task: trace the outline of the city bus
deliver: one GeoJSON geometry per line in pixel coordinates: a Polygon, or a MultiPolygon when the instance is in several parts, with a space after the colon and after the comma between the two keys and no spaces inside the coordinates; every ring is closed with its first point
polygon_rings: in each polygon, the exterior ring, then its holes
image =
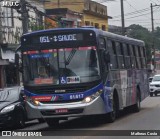
{"type": "MultiPolygon", "coordinates": [[[[100,115],[106,116],[109,122],[114,122],[120,111],[129,106],[133,111],[138,112],[140,108],[141,101],[145,99],[149,94],[148,75],[146,65],[146,58],[145,45],[143,41],[111,33],[94,28],[88,27],[82,27],[80,28],[60,28],[38,31],[25,34],[21,37],[21,44],[20,48],[21,54],[21,66],[23,78],[24,91],[26,96],[26,107],[29,118],[34,119],[44,118],[49,126],[53,126],[58,125],[60,120],[67,119],[71,117],[76,117],[100,115]]],[[[16,62],[17,64],[20,58],[16,55],[16,62]]]]}

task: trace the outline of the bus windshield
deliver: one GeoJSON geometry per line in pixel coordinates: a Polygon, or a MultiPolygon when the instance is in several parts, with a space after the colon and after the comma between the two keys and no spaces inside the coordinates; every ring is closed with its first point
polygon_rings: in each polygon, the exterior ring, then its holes
{"type": "Polygon", "coordinates": [[[86,47],[67,48],[53,49],[41,50],[27,51],[23,52],[23,57],[24,77],[24,84],[36,85],[51,84],[55,85],[64,84],[84,83],[89,82],[95,81],[100,79],[100,72],[98,56],[97,54],[96,47],[92,46],[84,46],[86,47]]]}

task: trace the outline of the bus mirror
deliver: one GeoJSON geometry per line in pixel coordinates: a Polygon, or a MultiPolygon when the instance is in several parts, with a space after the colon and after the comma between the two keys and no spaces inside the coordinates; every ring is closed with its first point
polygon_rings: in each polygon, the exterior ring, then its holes
{"type": "Polygon", "coordinates": [[[105,51],[104,54],[104,59],[107,64],[110,63],[110,56],[109,51],[105,51]]]}
{"type": "Polygon", "coordinates": [[[19,65],[19,56],[16,52],[15,57],[15,66],[18,67],[19,65]]]}

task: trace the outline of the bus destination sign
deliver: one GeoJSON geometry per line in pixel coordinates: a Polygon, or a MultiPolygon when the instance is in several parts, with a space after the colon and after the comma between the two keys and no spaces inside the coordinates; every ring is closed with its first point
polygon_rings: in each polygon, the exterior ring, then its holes
{"type": "Polygon", "coordinates": [[[60,34],[56,35],[50,35],[40,36],[39,39],[39,43],[44,43],[57,42],[61,42],[76,41],[83,40],[82,34],[78,33],[80,34],[68,34],[58,35],[60,34]]]}

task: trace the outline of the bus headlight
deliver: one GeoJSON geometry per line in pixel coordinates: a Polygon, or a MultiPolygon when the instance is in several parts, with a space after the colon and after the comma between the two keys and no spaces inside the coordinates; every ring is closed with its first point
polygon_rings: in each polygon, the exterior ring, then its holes
{"type": "Polygon", "coordinates": [[[100,90],[90,96],[85,97],[83,101],[83,103],[88,103],[92,101],[98,97],[102,94],[102,90],[100,90]]]}
{"type": "Polygon", "coordinates": [[[92,98],[89,96],[90,97],[86,97],[83,101],[86,103],[88,103],[92,101],[92,98]]]}
{"type": "Polygon", "coordinates": [[[34,105],[39,106],[40,102],[36,100],[33,100],[34,105]]]}
{"type": "Polygon", "coordinates": [[[32,104],[36,106],[39,106],[40,104],[40,102],[39,101],[34,99],[35,98],[27,97],[26,96],[26,100],[32,104]]]}

